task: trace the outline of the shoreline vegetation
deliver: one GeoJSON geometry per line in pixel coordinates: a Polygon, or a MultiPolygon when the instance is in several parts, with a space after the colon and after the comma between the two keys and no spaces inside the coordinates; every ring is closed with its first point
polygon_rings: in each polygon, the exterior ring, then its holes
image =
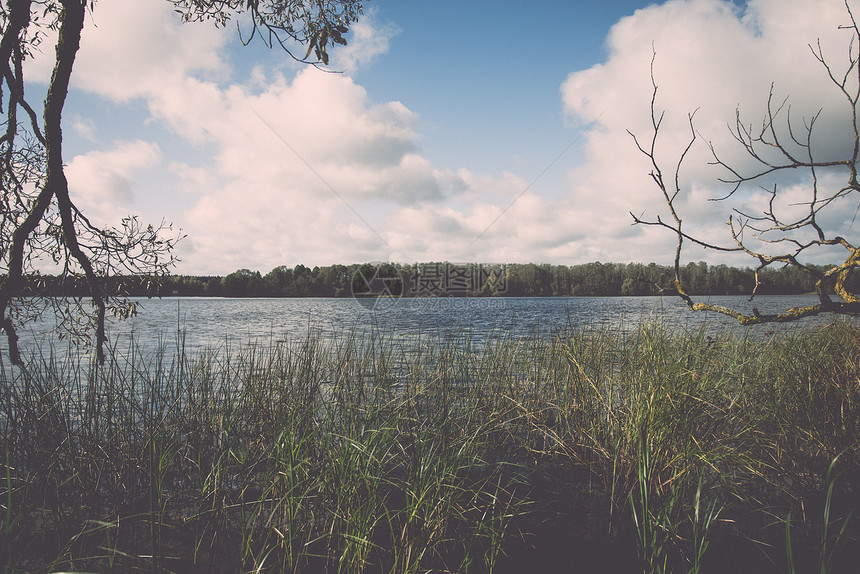
{"type": "Polygon", "coordinates": [[[0,560],[4,572],[108,571],[205,572],[569,572],[573,566],[587,572],[761,573],[852,572],[860,561],[860,517],[856,517],[860,479],[860,327],[848,320],[762,337],[670,329],[657,321],[623,333],[604,328],[516,338],[501,336],[481,348],[472,348],[468,331],[456,337],[404,342],[383,333],[324,340],[310,332],[303,340],[187,354],[180,343],[146,357],[134,347],[110,349],[104,366],[78,356],[34,355],[24,369],[0,368],[0,528],[0,560]]]}
{"type": "MultiPolygon", "coordinates": [[[[280,266],[263,275],[258,271],[240,269],[226,276],[194,276],[168,275],[156,278],[119,276],[107,278],[106,291],[131,296],[300,297],[351,297],[355,295],[378,294],[401,296],[505,296],[528,297],[577,296],[635,296],[660,294],[657,285],[671,285],[674,277],[674,267],[654,264],[621,264],[596,262],[581,265],[519,264],[494,265],[435,263],[404,265],[391,263],[340,265],[310,268],[300,264],[294,267],[280,266]]],[[[751,295],[756,281],[754,270],[697,262],[682,267],[680,274],[689,295],[751,295]]],[[[813,293],[816,288],[812,276],[790,266],[777,269],[766,268],[760,272],[757,295],[791,295],[813,293]]],[[[27,294],[35,296],[88,296],[89,290],[81,277],[58,278],[48,275],[27,277],[27,294]]],[[[853,292],[860,291],[860,279],[853,275],[846,286],[853,292]]]]}

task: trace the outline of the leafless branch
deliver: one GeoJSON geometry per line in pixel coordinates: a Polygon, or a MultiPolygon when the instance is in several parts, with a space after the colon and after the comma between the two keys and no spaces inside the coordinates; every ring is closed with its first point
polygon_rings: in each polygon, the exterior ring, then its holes
{"type": "Polygon", "coordinates": [[[755,183],[769,193],[767,207],[759,214],[750,213],[737,207],[733,208],[737,217],[729,216],[728,225],[733,247],[725,247],[697,237],[683,229],[676,201],[682,191],[679,176],[680,170],[696,138],[693,122],[695,113],[688,115],[692,138],[678,156],[672,189],[666,187],[655,153],[665,112],[656,112],[657,86],[654,76],[654,55],[651,62],[652,92],[651,104],[652,134],[647,148],[632,134],[636,147],[651,160],[651,178],[657,186],[671,217],[668,222],[659,216],[651,220],[631,214],[634,224],[658,226],[669,230],[676,235],[674,291],[693,309],[718,312],[734,318],[746,325],[762,323],[793,321],[799,318],[827,313],[860,316],[860,300],[849,284],[850,273],[860,265],[860,250],[855,244],[829,230],[823,223],[823,215],[842,205],[839,201],[860,190],[857,180],[857,160],[860,155],[860,137],[857,124],[860,99],[860,66],[853,47],[860,44],[860,30],[847,1],[846,8],[850,24],[842,27],[852,33],[845,66],[839,72],[826,58],[820,42],[810,49],[832,85],[844,97],[846,121],[852,124],[853,141],[841,159],[817,158],[814,138],[823,109],[800,122],[793,119],[788,97],[776,104],[773,84],[768,95],[764,120],[756,130],[744,122],[739,108],[728,132],[758,168],[749,173],[724,161],[712,143],[708,143],[712,156],[711,164],[724,169],[728,175],[719,180],[730,186],[729,192],[715,201],[729,201],[741,189],[755,183]],[[756,284],[751,294],[751,300],[760,289],[759,272],[774,264],[791,265],[814,278],[818,303],[773,314],[760,314],[755,308],[751,316],[719,305],[694,302],[685,290],[680,273],[680,261],[685,240],[709,250],[744,253],[756,261],[756,284]],[[760,183],[786,171],[806,171],[808,184],[808,200],[788,207],[807,206],[802,215],[787,218],[779,208],[781,195],[777,182],[764,187],[760,183]],[[822,248],[843,247],[846,251],[845,260],[824,271],[810,263],[822,248]],[[847,174],[845,185],[829,190],[823,188],[823,173],[844,170],[847,174]],[[763,251],[759,245],[777,249],[776,253],[763,251]],[[830,296],[835,294],[842,301],[834,301],[830,296]],[[757,243],[753,244],[745,232],[753,237],[757,243]]]}

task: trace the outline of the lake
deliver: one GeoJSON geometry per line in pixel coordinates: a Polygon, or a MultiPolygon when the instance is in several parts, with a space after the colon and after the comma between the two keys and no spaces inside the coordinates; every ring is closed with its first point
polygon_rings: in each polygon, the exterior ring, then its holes
{"type": "MultiPolygon", "coordinates": [[[[715,313],[691,312],[678,297],[659,297],[485,298],[419,298],[358,300],[349,298],[288,298],[266,299],[186,298],[142,299],[142,309],[138,316],[123,322],[112,321],[108,329],[110,341],[122,352],[132,337],[142,349],[151,351],[161,346],[175,347],[178,337],[184,337],[186,350],[217,349],[251,343],[268,344],[305,338],[310,331],[327,340],[352,333],[363,336],[375,332],[398,338],[469,336],[473,345],[480,345],[490,337],[501,335],[518,337],[553,332],[569,328],[608,328],[628,330],[647,320],[659,319],[673,328],[697,328],[704,324],[714,332],[748,329],[762,336],[772,329],[781,330],[827,321],[828,317],[808,318],[792,324],[742,327],[731,318],[715,313]]],[[[42,322],[21,330],[21,345],[25,355],[39,346],[52,345],[61,351],[67,344],[55,341],[50,323],[42,322]]],[[[780,309],[814,303],[815,296],[757,296],[754,305],[763,313],[775,312],[780,309]]],[[[753,305],[743,296],[698,298],[749,312],[753,305]]]]}

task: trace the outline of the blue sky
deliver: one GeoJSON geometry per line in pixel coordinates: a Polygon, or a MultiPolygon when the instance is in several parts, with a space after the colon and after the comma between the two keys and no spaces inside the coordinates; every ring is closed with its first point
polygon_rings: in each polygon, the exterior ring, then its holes
{"type": "MultiPolygon", "coordinates": [[[[806,45],[819,38],[841,66],[848,37],[836,30],[847,14],[840,0],[758,0],[737,4],[716,0],[566,2],[450,1],[378,0],[367,5],[366,15],[349,35],[350,45],[332,54],[332,74],[297,64],[277,50],[240,45],[234,26],[181,25],[165,0],[97,3],[85,34],[64,119],[67,170],[75,202],[96,220],[109,225],[130,212],[155,223],[164,218],[188,236],[180,243],[178,274],[226,274],[242,266],[265,272],[279,265],[431,260],[573,264],[598,260],[670,263],[673,253],[672,236],[657,229],[631,226],[630,210],[652,217],[666,212],[648,176],[650,165],[636,150],[627,130],[648,137],[652,45],[657,53],[658,107],[668,110],[658,152],[668,167],[690,135],[685,116],[694,109],[702,137],[682,174],[684,216],[692,231],[728,241],[726,222],[731,208],[761,209],[767,196],[755,187],[738,196],[735,206],[706,201],[725,191],[708,159],[706,140],[735,155],[726,127],[739,105],[753,122],[759,121],[771,82],[802,113],[839,107],[838,98],[821,89],[826,80],[806,45]]],[[[783,181],[787,210],[803,196],[807,180],[783,181]]],[[[48,78],[50,53],[30,64],[31,78],[48,78]]],[[[827,222],[849,233],[854,204],[827,222]]],[[[687,259],[745,263],[744,259],[723,260],[691,248],[687,259]]],[[[839,114],[823,117],[837,126],[839,114]]]]}
{"type": "Polygon", "coordinates": [[[394,24],[399,31],[391,40],[389,51],[376,65],[359,71],[355,77],[376,101],[401,100],[422,117],[422,137],[429,159],[450,170],[462,167],[462,158],[469,158],[469,166],[487,171],[506,165],[511,169],[527,167],[539,172],[572,138],[571,130],[566,129],[563,106],[559,96],[560,85],[572,70],[586,69],[605,58],[604,40],[612,24],[648,3],[640,1],[544,2],[529,8],[521,2],[456,2],[381,1],[371,4],[377,19],[394,24]]]}

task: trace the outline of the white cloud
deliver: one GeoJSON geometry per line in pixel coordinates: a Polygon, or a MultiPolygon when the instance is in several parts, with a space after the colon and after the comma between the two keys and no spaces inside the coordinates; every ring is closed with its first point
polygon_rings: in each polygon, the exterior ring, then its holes
{"type": "MultiPolygon", "coordinates": [[[[628,130],[636,134],[646,148],[650,143],[651,58],[656,49],[655,78],[659,86],[657,111],[666,110],[656,151],[665,179],[671,184],[677,159],[691,138],[688,114],[696,110],[695,125],[701,137],[689,155],[680,176],[684,192],[676,203],[688,229],[719,245],[733,245],[726,222],[734,207],[750,213],[760,212],[767,195],[756,189],[739,191],[736,203],[709,201],[730,191],[717,178],[727,175],[708,163],[712,159],[706,143],[709,139],[731,164],[747,170],[753,168],[726,129],[740,106],[743,121],[755,125],[761,122],[772,82],[778,102],[790,94],[794,119],[812,115],[823,105],[821,132],[829,138],[816,144],[826,155],[844,149],[844,113],[838,92],[826,90],[826,74],[807,46],[821,38],[824,51],[843,65],[850,36],[837,28],[847,18],[841,1],[811,4],[802,0],[750,2],[746,9],[718,0],[677,0],[645,8],[615,24],[607,40],[608,60],[589,69],[573,73],[562,86],[562,99],[574,126],[598,120],[586,134],[586,160],[568,174],[568,196],[555,200],[530,192],[520,195],[528,183],[497,176],[459,174],[468,187],[456,201],[402,208],[389,215],[386,226],[396,253],[404,260],[550,261],[556,263],[580,263],[597,260],[671,263],[674,253],[674,236],[664,229],[632,225],[631,211],[649,218],[668,217],[659,191],[649,179],[650,161],[637,150],[628,130]]],[[[782,214],[796,216],[809,189],[809,180],[790,174],[779,178],[782,214]]],[[[714,256],[692,246],[684,253],[689,260],[709,258],[741,264],[755,263],[747,257],[714,256]]],[[[835,229],[847,230],[850,217],[830,218],[835,229]]]]}
{"type": "MultiPolygon", "coordinates": [[[[695,230],[709,240],[723,244],[732,243],[725,224],[732,206],[747,210],[761,206],[761,193],[740,191],[735,204],[706,201],[724,195],[731,189],[716,181],[727,173],[707,164],[710,158],[705,139],[712,141],[722,158],[745,173],[755,168],[728,132],[727,124],[734,121],[736,108],[741,110],[743,123],[760,127],[771,83],[777,105],[790,95],[792,118],[799,121],[825,107],[819,127],[827,139],[815,144],[826,156],[845,149],[845,107],[838,92],[829,85],[825,70],[811,55],[808,44],[815,44],[818,39],[838,70],[844,66],[850,34],[837,28],[846,21],[845,5],[837,1],[811,3],[805,0],[751,0],[745,9],[719,0],[674,0],[637,11],[614,26],[607,41],[609,56],[605,63],[571,74],[561,89],[566,111],[583,122],[599,117],[599,127],[588,134],[588,161],[571,174],[570,201],[581,207],[581,221],[589,236],[602,237],[600,251],[617,260],[670,261],[672,233],[656,233],[656,229],[635,228],[636,241],[617,237],[622,223],[631,221],[627,211],[668,218],[658,190],[647,176],[652,166],[635,148],[627,129],[636,134],[644,146],[650,145],[650,62],[654,48],[658,114],[666,109],[656,153],[667,181],[671,184],[676,161],[691,137],[687,114],[696,111],[695,126],[703,138],[691,152],[680,175],[686,194],[677,204],[688,230],[695,230]]],[[[798,200],[798,173],[778,180],[794,187],[781,194],[786,206],[798,200]]],[[[691,251],[690,256],[701,257],[701,252],[691,251]]]]}
{"type": "Polygon", "coordinates": [[[380,56],[388,52],[390,40],[401,32],[396,26],[378,21],[376,10],[371,9],[357,22],[352,26],[351,31],[347,38],[349,43],[346,47],[336,50],[331,64],[333,69],[354,73],[357,69],[368,66],[380,56]]]}
{"type": "Polygon", "coordinates": [[[68,164],[65,171],[69,182],[71,196],[76,205],[96,224],[101,225],[110,223],[115,224],[134,210],[136,186],[135,176],[144,170],[156,167],[161,162],[161,153],[157,144],[138,140],[118,143],[115,148],[109,151],[96,151],[74,157],[68,164]]]}
{"type": "MultiPolygon", "coordinates": [[[[164,86],[195,73],[222,79],[229,73],[229,66],[220,55],[228,37],[222,30],[209,23],[191,23],[180,25],[180,17],[163,0],[138,0],[134,3],[122,2],[99,2],[88,12],[72,77],[72,87],[94,93],[115,101],[124,101],[153,94],[164,86]]],[[[43,30],[43,39],[34,57],[26,62],[25,73],[28,80],[47,84],[54,66],[57,35],[56,30],[43,30]]]]}
{"type": "Polygon", "coordinates": [[[186,81],[181,90],[166,90],[149,105],[165,125],[187,138],[216,149],[214,160],[205,167],[184,165],[173,167],[184,179],[183,189],[195,186],[199,197],[182,224],[194,239],[194,252],[183,257],[190,263],[209,264],[217,260],[221,272],[252,265],[265,271],[277,265],[303,262],[341,262],[387,259],[391,256],[386,224],[377,214],[397,206],[439,201],[462,192],[465,187],[458,174],[437,170],[419,153],[414,114],[398,102],[378,104],[369,101],[366,92],[349,77],[306,68],[290,81],[279,77],[260,92],[236,84],[223,88],[213,83],[186,81]]]}
{"type": "Polygon", "coordinates": [[[71,126],[76,133],[87,140],[93,142],[97,142],[96,130],[97,132],[95,123],[92,119],[84,118],[76,114],[73,118],[71,126]]]}
{"type": "MultiPolygon", "coordinates": [[[[696,128],[732,161],[746,168],[725,127],[739,105],[749,123],[759,123],[772,81],[779,101],[789,94],[798,118],[839,100],[825,89],[827,78],[806,45],[821,37],[824,51],[842,64],[848,35],[836,28],[846,17],[840,1],[751,0],[744,10],[721,0],[675,0],[645,8],[615,24],[607,40],[607,61],[571,74],[560,89],[566,113],[574,126],[598,120],[585,135],[585,159],[568,173],[568,193],[560,198],[546,198],[526,180],[511,173],[476,173],[465,166],[455,171],[438,169],[422,151],[419,117],[402,101],[375,102],[352,76],[304,69],[254,67],[243,84],[232,77],[227,40],[233,31],[179,23],[167,2],[97,3],[93,28],[87,29],[75,73],[75,86],[114,102],[143,101],[151,124],[174,135],[170,148],[138,140],[73,158],[68,169],[77,202],[100,217],[116,217],[131,209],[145,209],[149,219],[169,218],[190,235],[180,248],[181,273],[227,273],[241,266],[266,271],[280,264],[320,264],[374,260],[580,263],[590,261],[671,261],[674,237],[662,229],[631,226],[630,211],[652,217],[666,212],[648,175],[651,165],[636,149],[627,129],[649,141],[652,45],[656,49],[655,76],[659,85],[658,108],[667,110],[656,152],[669,177],[690,135],[687,114],[697,109],[696,128]],[[156,193],[141,187],[147,172],[163,169],[171,175],[154,179],[168,188],[156,193]],[[154,197],[182,197],[182,213],[174,203],[146,204],[147,190],[154,197]],[[162,166],[169,149],[183,152],[162,166]]],[[[682,185],[693,192],[678,201],[687,225],[710,238],[725,237],[730,204],[706,201],[723,193],[705,145],[695,146],[682,173],[682,185]]],[[[370,15],[353,28],[350,46],[332,53],[333,68],[354,71],[386,52],[394,31],[370,15]]],[[[826,111],[820,120],[831,137],[822,143],[827,154],[839,147],[839,115],[826,111]]],[[[739,194],[742,209],[760,208],[765,195],[755,191],[739,194]]],[[[803,180],[785,178],[786,198],[795,202],[802,197],[803,180]]],[[[827,221],[847,229],[856,205],[827,221]]],[[[79,122],[72,127],[84,135],[102,133],[100,126],[79,122]]],[[[700,251],[690,250],[690,259],[704,258],[700,251]]]]}
{"type": "MultiPolygon", "coordinates": [[[[183,213],[158,212],[177,208],[175,203],[148,204],[147,218],[175,220],[190,236],[179,250],[185,261],[179,272],[228,272],[240,266],[267,269],[284,263],[385,259],[390,251],[370,207],[387,211],[393,206],[440,200],[463,190],[458,174],[437,170],[421,155],[416,128],[417,116],[400,102],[374,103],[351,77],[306,67],[295,72],[256,67],[245,85],[231,79],[226,48],[231,32],[208,26],[180,24],[167,3],[156,0],[148,2],[98,4],[84,35],[74,74],[74,86],[118,104],[138,99],[145,103],[151,120],[193,146],[182,160],[174,159],[167,167],[169,175],[141,177],[147,185],[168,185],[181,192],[188,209],[183,213]]],[[[158,148],[139,141],[74,157],[67,168],[77,203],[99,219],[116,220],[148,201],[134,202],[138,191],[132,178],[143,168],[161,168],[158,148]]],[[[386,51],[395,29],[375,22],[372,15],[354,26],[349,47],[334,52],[333,65],[357,69],[386,51]]],[[[97,127],[78,120],[71,126],[85,136],[94,134],[97,127]]],[[[169,191],[150,189],[152,197],[169,198],[169,191]]]]}
{"type": "Polygon", "coordinates": [[[73,86],[119,101],[140,97],[148,97],[192,74],[206,74],[215,78],[224,78],[228,72],[228,66],[219,54],[227,39],[227,34],[210,23],[179,24],[179,16],[168,7],[164,9],[165,2],[158,0],[141,0],[133,7],[124,2],[102,2],[96,4],[82,37],[80,53],[75,63],[73,86]]]}

